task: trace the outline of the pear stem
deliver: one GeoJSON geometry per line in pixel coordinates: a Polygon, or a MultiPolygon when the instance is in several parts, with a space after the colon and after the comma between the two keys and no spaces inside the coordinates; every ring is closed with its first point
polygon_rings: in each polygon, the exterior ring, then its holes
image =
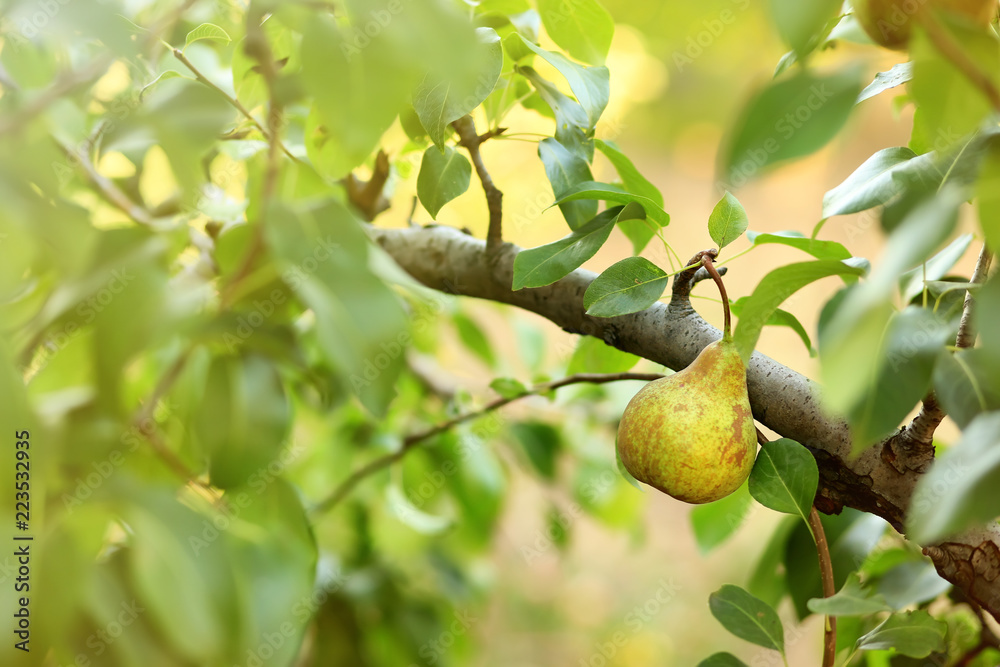
{"type": "Polygon", "coordinates": [[[706,254],[702,256],[701,262],[718,287],[722,299],[724,314],[724,325],[723,336],[724,340],[729,340],[732,338],[731,327],[731,314],[728,296],[720,274],[714,265],[712,257],[706,254]]]}

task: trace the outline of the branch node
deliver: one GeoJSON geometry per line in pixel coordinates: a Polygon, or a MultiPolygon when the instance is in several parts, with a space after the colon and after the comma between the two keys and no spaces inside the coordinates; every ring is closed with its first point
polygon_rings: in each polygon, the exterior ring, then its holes
{"type": "Polygon", "coordinates": [[[486,249],[488,257],[496,257],[499,250],[503,246],[502,229],[502,202],[503,194],[495,185],[485,165],[479,148],[481,143],[492,136],[500,134],[504,129],[488,132],[483,135],[478,135],[472,116],[466,115],[451,123],[459,137],[459,145],[466,149],[475,168],[486,197],[489,215],[489,223],[486,241],[486,249]]]}

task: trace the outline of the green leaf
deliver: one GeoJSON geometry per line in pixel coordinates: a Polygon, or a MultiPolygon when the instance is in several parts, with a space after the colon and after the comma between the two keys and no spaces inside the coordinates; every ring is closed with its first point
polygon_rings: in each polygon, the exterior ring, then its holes
{"type": "Polygon", "coordinates": [[[466,55],[467,63],[456,75],[445,78],[430,73],[413,93],[413,106],[427,133],[438,148],[443,148],[450,123],[471,112],[483,102],[494,89],[503,67],[503,51],[498,33],[491,28],[476,28],[479,48],[466,55]]]}
{"type": "Polygon", "coordinates": [[[669,279],[665,272],[645,258],[631,257],[617,262],[599,275],[590,285],[584,295],[584,306],[588,315],[599,317],[612,317],[641,311],[649,307],[661,297],[669,279]]]}
{"type": "Polygon", "coordinates": [[[711,594],[709,601],[711,613],[728,631],[740,638],[770,649],[784,653],[784,636],[781,621],[774,609],[759,599],[737,586],[727,584],[722,586],[719,590],[711,594]]]}
{"type": "Polygon", "coordinates": [[[699,663],[698,667],[748,667],[745,663],[730,653],[726,652],[720,652],[712,655],[699,663]]]}
{"type": "MultiPolygon", "coordinates": [[[[822,216],[825,218],[862,211],[887,202],[902,191],[904,185],[893,176],[907,166],[918,156],[907,147],[891,147],[876,152],[857,168],[847,179],[824,195],[822,216]]],[[[921,162],[927,162],[930,158],[925,156],[921,162]]]]}
{"type": "Polygon", "coordinates": [[[941,251],[921,265],[903,274],[900,278],[900,283],[903,303],[907,303],[923,291],[924,287],[924,281],[936,281],[944,277],[957,263],[965,253],[973,239],[973,234],[963,234],[958,237],[941,251]]]}
{"type": "Polygon", "coordinates": [[[470,184],[472,168],[470,163],[464,155],[450,146],[446,146],[443,152],[431,145],[424,153],[417,182],[417,192],[421,203],[434,220],[443,206],[465,192],[470,184]]]}
{"type": "Polygon", "coordinates": [[[848,616],[865,615],[892,610],[883,596],[869,589],[863,588],[857,573],[852,573],[845,584],[835,595],[825,598],[814,598],[809,600],[808,609],[814,613],[830,616],[848,616]]]}
{"type": "Polygon", "coordinates": [[[857,368],[877,369],[882,362],[879,356],[880,343],[893,311],[893,298],[900,276],[911,268],[923,262],[950,234],[956,224],[958,207],[963,197],[958,187],[946,186],[942,190],[923,199],[906,214],[904,220],[891,234],[886,244],[886,252],[865,282],[850,291],[824,327],[821,342],[821,359],[825,401],[831,410],[841,413],[850,411],[870,384],[870,375],[856,372],[857,368]]]}
{"type": "Polygon", "coordinates": [[[861,276],[865,271],[836,260],[819,260],[787,265],[772,271],[763,278],[743,305],[743,313],[734,332],[734,340],[744,360],[748,360],[754,349],[763,327],[784,300],[806,285],[818,279],[834,275],[845,276],[861,276]]]}
{"type": "Polygon", "coordinates": [[[595,65],[603,65],[609,50],[614,32],[614,21],[606,9],[596,0],[574,0],[570,2],[563,0],[538,0],[538,10],[547,33],[555,43],[576,59],[595,65]]]}
{"type": "MultiPolygon", "coordinates": [[[[571,191],[573,187],[582,182],[590,182],[593,178],[590,168],[586,160],[572,153],[554,138],[547,138],[538,143],[538,153],[543,164],[555,198],[558,199],[571,191]]],[[[597,214],[599,204],[595,201],[577,201],[560,204],[560,209],[570,228],[575,230],[590,220],[597,214]]]]}
{"type": "MultiPolygon", "coordinates": [[[[923,30],[915,31],[910,43],[910,52],[913,62],[913,78],[909,86],[909,93],[920,110],[926,134],[937,142],[958,139],[978,128],[990,111],[990,105],[980,86],[972,82],[952,61],[950,57],[943,55],[923,30]]],[[[940,28],[964,55],[990,74],[995,86],[998,82],[994,73],[1000,70],[1000,47],[991,32],[942,17],[940,28]]]]}
{"type": "Polygon", "coordinates": [[[748,487],[751,495],[763,505],[779,512],[799,515],[806,523],[818,488],[818,467],[814,458],[808,449],[793,440],[783,438],[764,444],[761,448],[749,478],[748,487]]]}
{"type": "Polygon", "coordinates": [[[392,515],[402,523],[418,533],[425,535],[438,535],[449,529],[453,523],[451,519],[430,514],[418,508],[409,500],[398,486],[392,484],[387,487],[386,492],[387,507],[392,515]]]}
{"type": "Polygon", "coordinates": [[[670,217],[659,205],[647,197],[631,193],[611,184],[590,181],[577,184],[566,194],[557,200],[555,204],[583,199],[593,199],[614,202],[620,204],[637,203],[642,206],[646,213],[647,217],[662,227],[669,225],[670,217]]]}
{"type": "MultiPolygon", "coordinates": [[[[589,163],[593,158],[594,146],[593,131],[586,111],[578,102],[565,95],[550,82],[541,77],[532,67],[519,66],[516,70],[532,83],[542,101],[548,106],[556,120],[554,138],[571,153],[589,163]]],[[[516,37],[518,44],[524,44],[520,37],[516,37]]]]}
{"type": "Polygon", "coordinates": [[[949,590],[953,585],[941,577],[932,563],[927,558],[900,563],[881,575],[878,584],[878,591],[885,599],[891,607],[898,610],[911,605],[924,603],[936,598],[949,590]]]}
{"type": "Polygon", "coordinates": [[[192,432],[210,461],[210,478],[213,485],[223,489],[246,485],[252,475],[278,458],[291,424],[291,405],[280,377],[272,364],[262,356],[250,355],[244,358],[224,356],[213,359],[206,381],[204,395],[197,405],[192,421],[192,432]]]}
{"type": "Polygon", "coordinates": [[[653,201],[662,208],[664,203],[662,194],[653,184],[642,175],[627,156],[612,142],[595,139],[595,145],[608,159],[612,163],[622,182],[622,186],[626,191],[646,197],[653,201]]]}
{"type": "Polygon", "coordinates": [[[724,195],[716,205],[710,215],[708,222],[708,232],[720,251],[742,235],[748,227],[748,217],[740,202],[727,190],[724,195]]]}
{"type": "Polygon", "coordinates": [[[561,54],[545,50],[519,35],[525,46],[553,66],[565,78],[578,102],[586,112],[590,129],[593,129],[608,103],[610,95],[609,72],[606,67],[586,67],[574,63],[561,54]]]}
{"type": "Polygon", "coordinates": [[[896,63],[889,71],[877,73],[874,79],[859,95],[856,103],[860,103],[885,91],[896,87],[910,81],[913,75],[913,62],[896,63]]]}
{"type": "Polygon", "coordinates": [[[706,554],[730,538],[744,522],[750,512],[751,504],[751,496],[745,483],[731,494],[719,500],[710,503],[694,506],[691,511],[690,518],[694,535],[701,553],[706,554]]]}
{"type": "Polygon", "coordinates": [[[777,606],[781,600],[788,592],[788,588],[786,580],[787,574],[784,563],[784,557],[789,539],[794,529],[802,525],[796,517],[786,516],[773,531],[748,578],[747,583],[748,591],[773,606],[777,606]]]}
{"type": "Polygon", "coordinates": [[[752,231],[747,231],[746,236],[754,245],[779,244],[799,249],[819,259],[843,260],[850,259],[853,255],[841,244],[834,241],[824,241],[805,237],[802,233],[792,230],[788,230],[770,233],[760,233],[752,231]]]}
{"type": "Polygon", "coordinates": [[[496,378],[489,385],[497,394],[506,399],[515,398],[526,394],[528,390],[523,383],[513,378],[496,378]]]}
{"type": "Polygon", "coordinates": [[[842,3],[837,0],[822,0],[804,3],[793,0],[772,0],[770,3],[772,20],[776,25],[779,34],[785,43],[795,51],[800,57],[814,50],[825,35],[824,27],[835,17],[842,3]]]}
{"type": "Polygon", "coordinates": [[[555,282],[577,268],[596,253],[607,239],[614,226],[616,218],[621,209],[616,207],[602,212],[592,220],[561,240],[542,246],[519,252],[514,261],[512,290],[517,290],[529,287],[541,287],[555,282]]]}
{"type": "Polygon", "coordinates": [[[945,650],[945,637],[947,630],[947,623],[933,619],[926,611],[921,610],[900,614],[893,614],[871,631],[857,640],[857,647],[862,650],[879,650],[894,649],[900,654],[915,658],[924,658],[932,653],[945,650]]]}
{"type": "Polygon", "coordinates": [[[988,247],[994,253],[1000,252],[1000,146],[992,144],[984,158],[979,179],[976,185],[976,192],[978,200],[978,220],[988,247]]]}
{"type": "Polygon", "coordinates": [[[954,353],[941,350],[936,363],[933,378],[933,385],[936,396],[947,413],[961,428],[965,428],[978,414],[1000,409],[1000,363],[983,348],[960,349],[954,353]]]}
{"type": "Polygon", "coordinates": [[[460,312],[453,314],[452,319],[462,344],[470,351],[491,367],[496,366],[497,360],[489,339],[480,326],[471,318],[460,312]]]}
{"type": "Polygon", "coordinates": [[[213,40],[222,41],[228,44],[232,41],[228,33],[222,28],[211,23],[203,23],[188,33],[185,42],[185,48],[194,42],[201,40],[213,40]]]}
{"type": "Polygon", "coordinates": [[[734,131],[723,155],[723,166],[726,179],[731,183],[730,188],[742,185],[764,168],[780,162],[809,155],[824,146],[843,127],[851,111],[860,88],[857,71],[851,70],[820,77],[803,70],[790,78],[771,83],[753,97],[743,110],[734,125],[734,131]]]}
{"type": "Polygon", "coordinates": [[[623,351],[609,345],[602,340],[591,336],[581,336],[567,367],[567,375],[579,373],[619,373],[628,371],[639,361],[639,357],[623,351]]]}
{"type": "Polygon", "coordinates": [[[875,363],[864,371],[867,383],[860,389],[856,404],[846,413],[851,428],[854,451],[858,452],[893,432],[930,389],[935,362],[939,352],[947,341],[954,338],[955,328],[927,309],[911,306],[891,316],[878,343],[875,363]]]}
{"type": "MultiPolygon", "coordinates": [[[[765,326],[784,326],[793,330],[800,338],[811,356],[816,356],[816,350],[812,347],[811,340],[808,333],[796,316],[789,312],[779,308],[774,311],[765,324],[765,326]]],[[[749,297],[742,297],[736,301],[731,303],[731,311],[734,316],[739,317],[749,297]]]]}
{"type": "Polygon", "coordinates": [[[1000,515],[1000,498],[995,491],[1000,481],[1000,410],[976,416],[966,427],[958,444],[946,450],[918,482],[907,516],[907,537],[920,544],[930,544],[1000,515]]]}
{"type": "Polygon", "coordinates": [[[524,449],[529,460],[537,473],[544,479],[551,481],[555,480],[557,469],[557,456],[562,448],[560,432],[552,425],[542,422],[530,421],[516,423],[511,426],[511,430],[524,449]]]}

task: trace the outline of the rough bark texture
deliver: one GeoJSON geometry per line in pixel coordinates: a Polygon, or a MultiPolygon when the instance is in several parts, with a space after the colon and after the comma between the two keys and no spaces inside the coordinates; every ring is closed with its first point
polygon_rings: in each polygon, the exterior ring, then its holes
{"type": "MultiPolygon", "coordinates": [[[[398,229],[371,228],[371,237],[405,270],[424,285],[448,293],[491,300],[516,306],[547,318],[568,332],[600,338],[610,345],[677,370],[686,367],[706,345],[721,337],[721,332],[698,316],[689,301],[691,275],[679,275],[670,306],[658,303],[643,312],[612,318],[587,317],[582,297],[596,274],[581,269],[546,287],[512,291],[513,260],[520,249],[508,243],[488,256],[483,242],[451,227],[429,227],[398,229]]],[[[746,367],[749,395],[754,419],[777,433],[800,442],[814,453],[820,468],[820,485],[815,504],[824,513],[838,513],[845,505],[883,517],[900,532],[916,483],[934,454],[922,448],[919,461],[907,460],[902,466],[899,457],[911,450],[902,431],[852,460],[850,433],[845,422],[824,414],[819,405],[819,387],[804,376],[756,351],[746,367]]],[[[954,540],[925,548],[940,573],[1000,620],[1000,530],[993,527],[969,532],[954,540]]]]}

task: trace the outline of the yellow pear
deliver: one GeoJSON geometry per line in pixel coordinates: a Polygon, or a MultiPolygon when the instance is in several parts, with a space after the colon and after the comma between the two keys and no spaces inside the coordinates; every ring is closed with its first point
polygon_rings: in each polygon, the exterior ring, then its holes
{"type": "Polygon", "coordinates": [[[866,32],[876,43],[889,48],[900,50],[905,49],[909,41],[912,24],[917,13],[928,9],[941,10],[962,16],[980,25],[989,25],[996,17],[998,5],[997,0],[855,0],[853,4],[855,16],[866,32]]]}
{"type": "Polygon", "coordinates": [[[718,275],[708,258],[706,265],[720,287],[726,313],[726,323],[723,338],[707,346],[688,367],[672,375],[650,382],[631,399],[624,412],[618,428],[617,449],[624,466],[633,477],[679,500],[696,504],[711,502],[731,494],[746,480],[753,466],[756,452],[756,431],[748,398],[745,366],[730,333],[728,301],[718,275]]]}

